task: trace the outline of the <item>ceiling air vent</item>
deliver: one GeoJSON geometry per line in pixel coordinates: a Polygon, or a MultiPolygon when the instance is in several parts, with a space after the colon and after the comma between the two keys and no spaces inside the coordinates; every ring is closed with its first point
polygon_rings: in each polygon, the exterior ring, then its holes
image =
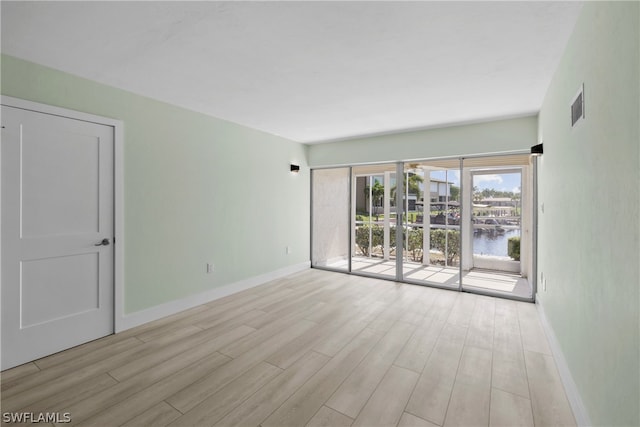
{"type": "Polygon", "coordinates": [[[584,118],[584,84],[583,84],[575,97],[571,105],[571,118],[572,128],[576,125],[579,120],[584,118]]]}

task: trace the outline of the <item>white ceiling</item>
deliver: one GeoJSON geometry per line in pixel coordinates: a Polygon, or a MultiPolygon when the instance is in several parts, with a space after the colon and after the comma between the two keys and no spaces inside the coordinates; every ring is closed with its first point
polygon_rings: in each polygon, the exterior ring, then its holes
{"type": "Polygon", "coordinates": [[[366,135],[537,113],[583,3],[579,2],[252,2],[2,2],[2,52],[126,90],[298,141],[309,143],[366,135]]]}

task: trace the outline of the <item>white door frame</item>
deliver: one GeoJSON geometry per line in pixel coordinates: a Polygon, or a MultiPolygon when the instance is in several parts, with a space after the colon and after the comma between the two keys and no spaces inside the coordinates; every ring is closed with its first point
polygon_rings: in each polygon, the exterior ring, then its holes
{"type": "Polygon", "coordinates": [[[114,330],[115,334],[125,329],[124,321],[124,201],[123,149],[124,135],[124,125],[122,121],[63,108],[2,95],[0,99],[0,104],[6,106],[89,122],[113,127],[114,131],[114,258],[114,330]]]}

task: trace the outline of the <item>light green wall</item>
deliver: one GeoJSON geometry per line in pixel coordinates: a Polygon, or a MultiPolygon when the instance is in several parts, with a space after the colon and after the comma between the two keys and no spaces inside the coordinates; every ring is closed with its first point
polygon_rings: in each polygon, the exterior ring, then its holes
{"type": "Polygon", "coordinates": [[[587,2],[549,88],[539,118],[540,135],[544,143],[544,155],[540,158],[539,179],[539,202],[544,205],[544,213],[539,209],[539,270],[547,280],[547,292],[539,288],[539,298],[560,344],[590,418],[595,425],[640,426],[639,403],[640,350],[639,283],[640,245],[639,241],[640,135],[640,89],[639,2],[587,2]],[[570,124],[570,103],[584,81],[585,120],[572,130],[570,124]]]}
{"type": "Polygon", "coordinates": [[[125,240],[125,312],[130,313],[309,260],[309,176],[305,146],[268,134],[103,85],[8,56],[2,55],[1,93],[6,95],[122,120],[124,124],[125,240]],[[301,167],[300,175],[289,174],[290,161],[297,161],[301,167]],[[214,262],[216,272],[206,274],[206,262],[214,262]],[[285,248],[288,244],[293,252],[287,256],[285,248]]]}
{"type": "Polygon", "coordinates": [[[500,120],[481,123],[431,129],[360,138],[344,141],[309,145],[309,165],[313,167],[421,159],[478,154],[488,154],[519,150],[527,150],[537,142],[537,116],[500,120]]]}

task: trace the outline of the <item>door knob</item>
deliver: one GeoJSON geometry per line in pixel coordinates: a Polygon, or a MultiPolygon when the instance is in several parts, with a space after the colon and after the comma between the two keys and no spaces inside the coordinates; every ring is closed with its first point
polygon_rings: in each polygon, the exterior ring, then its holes
{"type": "Polygon", "coordinates": [[[109,239],[105,238],[101,241],[101,242],[94,245],[95,246],[108,246],[110,243],[109,239]]]}

